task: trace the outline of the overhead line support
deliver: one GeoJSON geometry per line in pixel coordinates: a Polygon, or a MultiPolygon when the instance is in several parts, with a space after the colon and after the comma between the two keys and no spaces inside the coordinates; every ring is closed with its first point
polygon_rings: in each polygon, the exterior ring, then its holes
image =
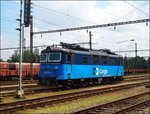
{"type": "Polygon", "coordinates": [[[132,21],[121,22],[113,23],[105,24],[97,25],[87,26],[79,27],[71,28],[61,29],[55,30],[45,31],[37,32],[33,32],[33,34],[43,34],[48,33],[63,32],[70,31],[79,30],[88,29],[99,28],[104,27],[115,26],[129,24],[141,23],[146,22],[150,22],[150,19],[144,19],[140,20],[136,20],[132,21]]]}

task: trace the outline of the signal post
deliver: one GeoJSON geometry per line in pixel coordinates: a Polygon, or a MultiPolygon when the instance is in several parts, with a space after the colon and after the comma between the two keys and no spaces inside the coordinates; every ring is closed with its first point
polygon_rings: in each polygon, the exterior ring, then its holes
{"type": "Polygon", "coordinates": [[[21,3],[20,8],[20,19],[15,19],[20,22],[20,28],[15,29],[19,31],[20,31],[20,36],[19,40],[20,38],[20,44],[19,42],[20,46],[19,45],[20,49],[20,52],[19,50],[20,54],[20,58],[19,69],[19,88],[17,90],[17,96],[16,94],[15,98],[25,98],[24,96],[24,92],[22,84],[22,40],[24,37],[24,32],[23,34],[24,30],[24,26],[27,27],[29,27],[30,23],[30,14],[31,4],[31,0],[24,0],[24,23],[22,20],[22,11],[23,7],[22,9],[23,4],[23,0],[20,0],[20,5],[21,3]]]}

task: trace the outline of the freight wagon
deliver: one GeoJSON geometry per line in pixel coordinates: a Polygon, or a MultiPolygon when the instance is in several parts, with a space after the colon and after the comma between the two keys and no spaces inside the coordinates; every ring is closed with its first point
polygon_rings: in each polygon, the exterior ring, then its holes
{"type": "MultiPolygon", "coordinates": [[[[0,62],[0,79],[3,80],[9,80],[18,79],[19,77],[19,63],[14,63],[4,62],[0,62]]],[[[38,78],[39,72],[39,64],[37,63],[33,63],[32,66],[33,66],[31,71],[30,64],[31,63],[22,63],[22,75],[23,79],[27,79],[34,78],[34,79],[38,78]]]]}

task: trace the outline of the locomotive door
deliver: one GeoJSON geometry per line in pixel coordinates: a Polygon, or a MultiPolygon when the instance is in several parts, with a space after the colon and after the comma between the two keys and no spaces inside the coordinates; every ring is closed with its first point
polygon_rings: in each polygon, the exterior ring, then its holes
{"type": "Polygon", "coordinates": [[[68,79],[71,79],[73,75],[73,65],[72,67],[73,59],[73,55],[70,53],[68,53],[67,56],[67,75],[68,79]]]}

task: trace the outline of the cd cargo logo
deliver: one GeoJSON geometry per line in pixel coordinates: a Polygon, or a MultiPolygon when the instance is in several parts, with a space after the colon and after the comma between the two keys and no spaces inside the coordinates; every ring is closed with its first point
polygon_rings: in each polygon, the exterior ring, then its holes
{"type": "Polygon", "coordinates": [[[93,68],[93,74],[97,76],[101,75],[105,75],[108,74],[108,70],[105,70],[104,68],[104,70],[100,68],[93,68]]]}

